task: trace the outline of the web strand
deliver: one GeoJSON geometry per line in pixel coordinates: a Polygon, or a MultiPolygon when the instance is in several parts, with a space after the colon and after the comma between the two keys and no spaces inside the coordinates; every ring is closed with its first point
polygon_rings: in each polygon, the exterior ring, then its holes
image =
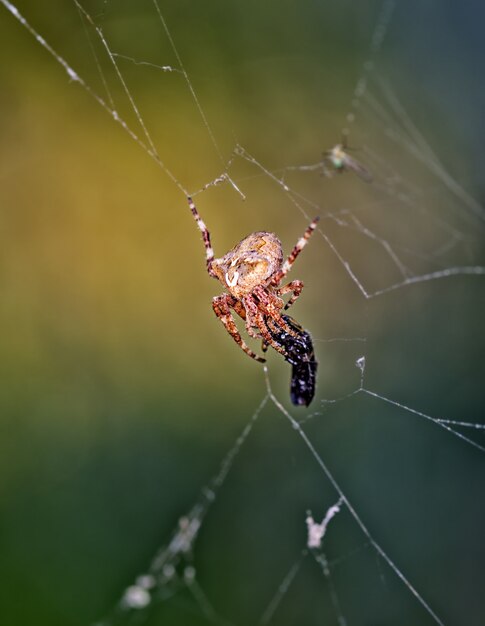
{"type": "MultiPolygon", "coordinates": [[[[110,615],[92,626],[110,626],[117,623],[119,616],[129,611],[136,610],[138,614],[151,605],[153,593],[163,590],[170,589],[175,581],[181,581],[176,571],[185,563],[187,555],[192,553],[200,528],[209,510],[216,500],[219,492],[241,449],[250,435],[255,424],[268,401],[269,397],[265,395],[248,422],[220,464],[219,470],[202,490],[200,497],[187,514],[180,519],[169,542],[158,550],[146,572],[137,578],[134,584],[129,586],[110,615]]],[[[229,622],[219,616],[200,586],[196,579],[196,570],[191,563],[183,571],[183,585],[187,587],[201,608],[204,615],[214,623],[223,626],[232,626],[229,622]]]]}
{"type": "Polygon", "coordinates": [[[148,147],[118,114],[116,110],[110,107],[76,72],[63,57],[56,52],[45,40],[29,23],[16,7],[7,0],[0,0],[0,2],[27,30],[42,47],[53,56],[56,61],[64,68],[71,81],[78,83],[123,129],[159,166],[186,197],[188,194],[181,184],[160,159],[157,154],[148,147]]]}
{"type": "Polygon", "coordinates": [[[269,397],[273,403],[278,409],[287,419],[290,423],[292,427],[298,434],[324,474],[331,484],[366,537],[377,552],[390,567],[412,595],[413,595],[438,625],[443,626],[445,625],[422,596],[410,582],[404,574],[376,541],[344,493],[334,477],[299,424],[283,406],[274,395],[271,389],[267,368],[265,366],[265,372],[269,397]]]}
{"type": "MultiPolygon", "coordinates": [[[[370,396],[377,398],[386,403],[393,405],[410,413],[430,421],[444,429],[452,434],[456,437],[464,441],[482,452],[485,452],[485,447],[477,443],[449,426],[450,423],[458,425],[463,425],[463,423],[439,419],[434,418],[426,414],[406,406],[400,403],[385,397],[367,389],[363,388],[362,392],[370,396]]],[[[477,424],[473,424],[474,428],[479,429],[483,428],[483,425],[477,424]]]]}
{"type": "MultiPolygon", "coordinates": [[[[145,151],[161,168],[184,195],[189,196],[188,192],[161,160],[136,105],[120,72],[114,56],[100,30],[91,19],[78,0],[73,0],[76,6],[94,27],[109,56],[148,141],[147,146],[110,105],[94,92],[74,70],[35,30],[20,13],[16,7],[7,0],[0,0],[5,7],[56,60],[66,71],[71,80],[78,82],[145,151]]],[[[384,288],[369,292],[359,279],[355,271],[326,234],[319,228],[320,234],[338,259],[347,273],[362,295],[367,299],[373,298],[394,290],[416,283],[440,279],[456,275],[485,275],[485,266],[457,266],[406,278],[384,288]]],[[[236,154],[257,166],[265,175],[278,184],[305,218],[309,220],[309,215],[297,200],[298,194],[292,191],[288,185],[263,166],[241,146],[236,146],[236,154]]],[[[402,272],[407,273],[407,269],[401,263],[387,242],[361,224],[361,229],[369,236],[381,242],[402,272]]],[[[383,12],[382,24],[388,25],[394,2],[386,2],[383,12]]],[[[224,177],[241,195],[242,193],[236,183],[225,172],[224,177]]],[[[186,72],[182,69],[196,103],[200,105],[186,72]]],[[[372,38],[379,42],[379,47],[373,50],[373,55],[379,50],[384,34],[372,38]]],[[[164,30],[168,30],[162,14],[159,13],[164,30]]],[[[177,58],[181,61],[172,39],[171,41],[177,58]]],[[[314,208],[319,206],[300,196],[314,208]]],[[[213,138],[211,128],[206,121],[208,131],[213,138]]],[[[381,26],[375,32],[381,32],[385,28],[381,26]]],[[[219,154],[222,160],[221,151],[217,148],[219,154]]]]}
{"type": "Polygon", "coordinates": [[[292,565],[279,586],[275,594],[264,611],[259,621],[260,625],[264,626],[270,623],[275,613],[283,598],[289,590],[300,569],[304,559],[308,554],[306,550],[303,550],[301,555],[292,565]]]}
{"type": "Polygon", "coordinates": [[[180,55],[166,23],[165,19],[161,11],[158,0],[153,0],[154,6],[164,31],[169,41],[180,68],[183,74],[189,90],[206,129],[213,145],[222,163],[224,164],[224,158],[217,142],[214,134],[205,114],[198,97],[183,63],[180,55]]]}
{"type": "MultiPolygon", "coordinates": [[[[300,173],[315,177],[324,172],[324,162],[282,167],[276,170],[254,157],[252,150],[237,144],[230,159],[225,159],[157,1],[153,0],[154,9],[179,67],[151,63],[113,52],[102,30],[77,0],[73,3],[79,13],[106,97],[99,96],[51,46],[8,0],[0,0],[6,9],[55,60],[67,73],[70,81],[78,83],[157,164],[184,197],[190,194],[161,159],[147,125],[120,68],[119,59],[138,65],[146,65],[167,73],[173,72],[184,75],[188,95],[194,102],[204,128],[224,169],[191,195],[210,193],[216,187],[228,183],[241,198],[247,197],[244,183],[258,177],[278,191],[307,222],[317,211],[323,218],[319,231],[322,242],[332,253],[364,301],[416,285],[447,279],[454,288],[457,278],[468,276],[480,281],[485,274],[485,266],[472,262],[445,266],[450,252],[464,249],[471,237],[425,204],[427,194],[443,194],[451,211],[469,225],[485,219],[485,210],[463,186],[451,176],[388,82],[376,71],[376,63],[390,25],[396,2],[389,0],[383,2],[373,31],[361,74],[356,83],[342,136],[346,138],[366,115],[374,120],[381,134],[422,171],[426,170],[432,180],[429,186],[419,185],[401,172],[398,166],[367,142],[363,145],[364,161],[376,174],[372,189],[378,198],[351,207],[328,209],[288,181],[300,173]],[[384,208],[389,202],[427,216],[440,233],[440,239],[423,251],[412,237],[402,243],[397,235],[389,235],[368,218],[368,212],[384,208]],[[360,276],[365,274],[352,262],[339,237],[332,237],[330,227],[372,243],[382,253],[398,280],[372,290],[360,276]],[[99,39],[134,114],[135,132],[119,115],[86,23],[99,39]],[[232,172],[241,165],[253,168],[256,174],[238,178],[232,172]]],[[[339,496],[335,511],[329,510],[320,524],[314,523],[314,529],[325,534],[327,524],[343,504],[365,538],[363,545],[335,560],[327,560],[324,551],[305,548],[290,567],[261,615],[259,623],[265,625],[270,623],[301,572],[303,563],[313,557],[329,586],[330,597],[338,624],[345,626],[345,609],[330,574],[332,569],[358,552],[372,547],[379,566],[384,562],[436,624],[443,624],[442,619],[374,537],[302,426],[325,410],[353,398],[367,396],[384,405],[389,405],[406,413],[432,423],[480,452],[485,452],[485,447],[455,429],[460,427],[483,432],[485,425],[463,420],[437,418],[369,389],[364,385],[365,357],[360,357],[356,364],[361,373],[359,386],[346,393],[320,401],[321,409],[296,420],[271,388],[268,367],[263,369],[267,393],[223,459],[217,472],[202,490],[198,499],[179,520],[169,539],[156,553],[146,571],[126,589],[113,612],[103,624],[116,624],[130,614],[140,619],[153,603],[166,601],[182,590],[188,591],[198,611],[210,624],[231,625],[220,613],[199,579],[193,552],[201,529],[256,421],[267,405],[274,406],[290,425],[324,477],[339,496]]],[[[369,342],[366,337],[338,337],[314,340],[322,343],[369,342]]]]}

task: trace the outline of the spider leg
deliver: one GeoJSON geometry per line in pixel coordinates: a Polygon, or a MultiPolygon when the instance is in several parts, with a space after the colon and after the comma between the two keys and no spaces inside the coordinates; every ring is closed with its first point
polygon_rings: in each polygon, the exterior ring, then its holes
{"type": "MultiPolygon", "coordinates": [[[[252,308],[252,304],[249,305],[250,309],[245,317],[246,323],[246,330],[251,337],[255,339],[262,339],[262,344],[261,348],[264,353],[267,352],[269,342],[267,341],[269,333],[265,335],[267,328],[264,316],[260,312],[257,304],[252,300],[256,307],[255,309],[252,308]]],[[[247,305],[246,300],[245,303],[247,305]]]]}
{"type": "Polygon", "coordinates": [[[270,333],[263,315],[257,303],[256,303],[251,294],[243,298],[243,303],[247,313],[246,326],[248,332],[253,336],[260,337],[254,331],[252,327],[255,326],[258,328],[263,339],[264,343],[271,345],[274,349],[286,357],[288,352],[278,343],[270,333]]]}
{"type": "Polygon", "coordinates": [[[297,339],[298,336],[294,329],[289,325],[281,315],[280,311],[283,307],[284,303],[279,297],[269,292],[265,288],[258,286],[254,288],[253,293],[258,299],[259,303],[259,307],[265,315],[274,320],[282,330],[297,339]]]}
{"type": "Polygon", "coordinates": [[[276,290],[278,295],[280,296],[290,292],[293,294],[284,307],[284,310],[286,310],[297,300],[301,293],[304,285],[302,281],[295,280],[282,287],[276,290]]]}
{"type": "MultiPolygon", "coordinates": [[[[231,306],[238,315],[244,320],[247,318],[246,311],[241,301],[235,299],[234,305],[231,304],[231,306]]],[[[260,335],[254,332],[252,327],[246,327],[248,334],[258,339],[261,339],[260,335]]],[[[267,352],[269,345],[263,338],[262,340],[262,344],[261,348],[263,353],[267,352]]]]}
{"type": "Polygon", "coordinates": [[[235,308],[236,300],[227,294],[224,294],[213,298],[212,304],[214,312],[221,321],[230,335],[232,336],[234,340],[245,353],[252,358],[260,362],[265,362],[264,358],[260,357],[249,348],[242,338],[238,330],[231,313],[231,307],[235,308]]]}
{"type": "Polygon", "coordinates": [[[236,313],[244,320],[246,320],[246,312],[244,307],[241,301],[236,299],[237,298],[233,298],[233,303],[230,304],[231,308],[233,308],[236,313]]]}
{"type": "Polygon", "coordinates": [[[195,205],[191,197],[189,195],[187,198],[190,209],[200,231],[202,235],[206,252],[206,260],[207,270],[210,276],[217,278],[216,274],[213,270],[212,265],[214,258],[214,253],[213,249],[211,245],[210,234],[205,224],[201,218],[195,205]]]}
{"type": "MultiPolygon", "coordinates": [[[[247,317],[246,315],[246,311],[241,301],[234,299],[234,304],[231,304],[231,306],[238,315],[245,321],[247,317]]],[[[263,338],[262,340],[262,344],[261,348],[264,354],[267,352],[269,345],[263,338]]],[[[254,333],[252,327],[251,328],[247,328],[248,334],[254,333]]],[[[258,339],[261,337],[259,335],[255,334],[258,339]]],[[[255,335],[250,335],[253,336],[255,335]]]]}
{"type": "Polygon", "coordinates": [[[303,236],[298,241],[280,270],[276,273],[271,282],[274,286],[278,285],[291,268],[296,259],[307,243],[311,235],[316,228],[319,218],[320,217],[315,217],[306,230],[303,236]]]}
{"type": "Polygon", "coordinates": [[[246,330],[251,337],[255,339],[261,339],[261,333],[256,331],[254,328],[256,326],[258,329],[259,327],[255,319],[251,316],[247,316],[246,319],[246,330]]]}

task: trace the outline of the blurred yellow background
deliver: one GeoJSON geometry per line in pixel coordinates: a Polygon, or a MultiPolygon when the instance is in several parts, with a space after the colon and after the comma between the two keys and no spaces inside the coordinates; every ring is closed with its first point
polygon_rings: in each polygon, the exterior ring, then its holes
{"type": "MultiPolygon", "coordinates": [[[[2,625],[90,624],[106,614],[194,502],[266,393],[262,369],[240,352],[211,311],[211,298],[222,290],[205,272],[203,245],[182,192],[4,8],[0,6],[0,230],[1,234],[0,297],[0,473],[2,625]]],[[[367,300],[320,234],[303,252],[291,274],[307,285],[292,315],[313,335],[319,363],[318,391],[307,431],[375,537],[447,623],[483,624],[483,526],[483,456],[476,450],[414,416],[362,395],[329,405],[358,388],[360,376],[354,360],[367,356],[366,387],[434,417],[476,421],[483,417],[483,283],[480,277],[461,277],[407,287],[367,300]]],[[[161,7],[221,154],[227,161],[238,142],[270,171],[320,161],[322,152],[338,142],[382,3],[200,3],[186,0],[161,7]]],[[[349,139],[373,168],[377,184],[367,185],[351,174],[327,179],[318,172],[288,172],[286,182],[318,207],[301,201],[306,217],[271,178],[238,157],[229,172],[245,195],[244,201],[229,184],[214,186],[196,196],[197,207],[210,230],[217,255],[222,255],[246,234],[261,229],[277,232],[288,252],[316,212],[322,216],[322,228],[370,294],[404,279],[380,242],[362,234],[345,211],[352,211],[369,230],[388,240],[414,275],[453,266],[483,264],[483,226],[440,180],[431,180],[422,162],[390,142],[383,125],[366,110],[360,111],[349,139]],[[376,166],[362,146],[368,146],[408,182],[412,203],[399,202],[400,183],[376,166]],[[431,254],[459,234],[461,240],[439,256],[431,254]],[[339,211],[344,226],[327,217],[339,211]]],[[[194,564],[211,601],[233,624],[254,624],[305,543],[305,510],[321,516],[337,497],[279,411],[267,406],[220,493],[196,544],[194,564]]],[[[412,2],[397,6],[377,63],[453,175],[477,200],[483,199],[482,90],[476,80],[483,49],[476,32],[482,8],[412,2]]],[[[195,192],[225,170],[182,74],[117,59],[165,165],[188,191],[195,192]]],[[[333,575],[347,624],[430,624],[432,620],[395,576],[365,547],[333,575]]],[[[175,68],[177,61],[151,2],[86,2],[115,54],[175,68]]],[[[57,1],[48,3],[18,2],[17,6],[35,28],[96,92],[106,97],[76,5],[57,1]]],[[[336,623],[326,580],[314,565],[307,565],[272,624],[336,623]]],[[[143,624],[207,624],[196,604],[182,590],[173,601],[157,604],[143,624]]],[[[92,28],[88,28],[120,114],[141,137],[142,133],[92,28]]],[[[336,559],[367,542],[344,512],[327,555],[336,559]]],[[[277,355],[269,354],[270,379],[277,397],[289,408],[289,368],[277,355]]],[[[389,101],[377,99],[388,113],[389,101]]]]}

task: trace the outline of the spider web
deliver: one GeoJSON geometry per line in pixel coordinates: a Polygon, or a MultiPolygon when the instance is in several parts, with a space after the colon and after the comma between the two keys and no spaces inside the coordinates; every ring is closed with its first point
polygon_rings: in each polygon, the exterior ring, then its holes
{"type": "MultiPolygon", "coordinates": [[[[79,21],[81,55],[55,31],[52,42],[29,14],[6,0],[0,0],[4,8],[65,71],[72,86],[81,87],[160,169],[177,200],[170,210],[173,232],[201,261],[196,267],[190,259],[192,281],[204,282],[203,249],[185,202],[190,193],[211,231],[217,255],[227,251],[220,222],[234,220],[249,232],[262,206],[269,206],[269,220],[289,249],[314,215],[321,215],[320,228],[291,273],[302,277],[306,261],[309,281],[293,314],[313,335],[320,365],[316,400],[306,412],[288,406],[288,368],[275,355],[254,378],[246,378],[253,410],[248,412],[235,383],[220,402],[221,384],[205,390],[214,428],[228,417],[242,425],[237,435],[227,434],[226,454],[207,482],[195,467],[184,467],[196,485],[205,484],[194,502],[173,513],[174,530],[165,533],[156,554],[126,574],[110,609],[106,604],[96,624],[354,624],[478,624],[483,622],[483,479],[484,428],[480,405],[483,382],[482,357],[478,351],[483,315],[483,239],[485,210],[475,196],[484,162],[470,128],[461,120],[444,127],[424,114],[446,86],[450,100],[437,109],[446,122],[459,104],[451,101],[450,86],[457,74],[441,66],[432,78],[425,62],[414,80],[413,72],[423,44],[413,19],[430,17],[414,3],[405,6],[391,0],[336,9],[314,7],[292,27],[297,43],[304,37],[299,31],[313,22],[328,36],[328,19],[341,28],[347,17],[362,39],[359,47],[346,38],[346,48],[317,47],[318,31],[312,31],[303,58],[271,57],[272,38],[254,38],[248,72],[264,92],[252,133],[236,120],[237,132],[214,113],[218,95],[201,96],[198,87],[217,65],[215,58],[181,42],[197,36],[201,10],[192,5],[184,18],[158,1],[143,3],[143,22],[129,25],[133,6],[114,2],[72,3],[72,18],[79,21]],[[158,111],[136,78],[140,73],[180,105],[191,132],[169,129],[166,112],[157,122],[158,111]],[[329,174],[323,153],[345,137],[351,155],[373,174],[369,186],[351,172],[329,174]],[[287,119],[276,103],[290,80],[307,90],[293,100],[327,97],[326,105],[314,104],[311,119],[296,114],[287,119]],[[350,56],[354,88],[338,88],[338,53],[350,56]],[[157,30],[157,52],[143,46],[143,27],[157,30]],[[433,97],[414,92],[425,79],[434,88],[433,97]],[[288,128],[266,127],[272,115],[288,128]],[[131,28],[141,29],[141,40],[133,43],[131,28]],[[270,75],[274,94],[262,84],[270,75]],[[337,119],[326,127],[325,116],[337,119]]],[[[236,10],[221,6],[226,20],[245,21],[257,7],[236,10]]],[[[235,380],[239,363],[258,368],[240,353],[230,363],[235,380]]],[[[217,344],[217,351],[236,351],[229,338],[217,344]]],[[[251,111],[259,102],[249,96],[243,103],[251,111]]],[[[196,314],[211,316],[209,300],[196,314]]],[[[199,341],[199,333],[185,330],[191,342],[199,341]]]]}

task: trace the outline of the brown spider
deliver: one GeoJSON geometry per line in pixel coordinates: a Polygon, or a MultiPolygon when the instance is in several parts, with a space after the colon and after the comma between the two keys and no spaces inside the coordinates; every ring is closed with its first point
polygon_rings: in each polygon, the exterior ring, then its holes
{"type": "Polygon", "coordinates": [[[263,340],[263,345],[269,345],[286,357],[289,356],[283,344],[278,342],[278,337],[281,333],[276,332],[275,327],[297,339],[299,335],[280,313],[282,309],[287,309],[297,300],[303,288],[303,283],[297,279],[281,287],[279,285],[308,241],[318,222],[318,217],[313,220],[295,246],[286,261],[283,262],[282,244],[275,234],[264,231],[252,233],[241,241],[223,257],[216,259],[211,244],[209,231],[201,218],[191,197],[188,197],[189,206],[202,235],[206,251],[207,270],[209,275],[219,280],[229,293],[214,297],[212,302],[213,310],[231,336],[247,355],[261,363],[266,360],[254,353],[242,339],[231,312],[231,308],[245,321],[246,329],[251,337],[263,340]],[[292,294],[286,305],[280,296],[291,292],[292,294]],[[268,320],[271,320],[271,332],[268,326],[268,320]]]}

